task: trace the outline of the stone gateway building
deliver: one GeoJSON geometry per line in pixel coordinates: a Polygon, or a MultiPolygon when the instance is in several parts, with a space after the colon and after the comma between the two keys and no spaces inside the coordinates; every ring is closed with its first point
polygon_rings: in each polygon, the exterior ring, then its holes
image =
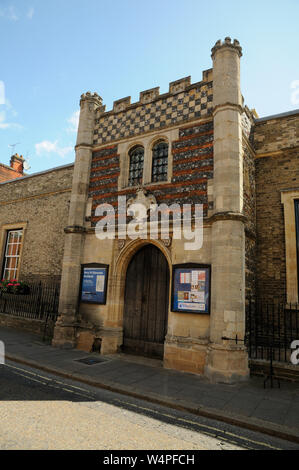
{"type": "Polygon", "coordinates": [[[204,375],[213,381],[230,382],[247,379],[249,373],[247,352],[244,341],[246,331],[245,312],[246,303],[257,297],[284,302],[298,302],[299,204],[299,110],[262,119],[245,105],[240,88],[240,60],[242,53],[239,41],[226,38],[223,42],[218,41],[212,49],[213,67],[202,74],[202,81],[193,84],[189,77],[169,83],[169,92],[161,95],[158,88],[142,91],[138,102],[132,104],[129,97],[115,101],[111,111],[106,111],[99,94],[87,92],[81,96],[75,166],[66,171],[73,175],[68,220],[64,220],[64,239],[59,310],[52,345],[59,347],[75,347],[88,351],[98,349],[102,355],[121,351],[161,358],[165,367],[204,375]],[[130,212],[132,207],[145,208],[144,214],[130,212]],[[196,229],[200,235],[198,247],[194,243],[196,229]]]}

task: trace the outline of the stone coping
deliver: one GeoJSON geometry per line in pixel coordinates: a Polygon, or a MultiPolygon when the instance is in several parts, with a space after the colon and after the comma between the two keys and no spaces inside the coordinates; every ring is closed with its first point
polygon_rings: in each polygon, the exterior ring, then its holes
{"type": "Polygon", "coordinates": [[[25,179],[31,178],[37,176],[43,175],[51,172],[56,171],[62,170],[74,166],[74,163],[70,163],[72,164],[68,164],[52,168],[39,172],[34,173],[29,175],[27,175],[3,182],[0,183],[0,185],[3,185],[9,183],[13,183],[21,181],[25,179]]]}

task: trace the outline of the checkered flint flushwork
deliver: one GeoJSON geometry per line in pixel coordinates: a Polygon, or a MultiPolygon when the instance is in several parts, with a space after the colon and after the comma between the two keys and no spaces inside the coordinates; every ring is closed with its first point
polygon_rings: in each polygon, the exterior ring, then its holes
{"type": "Polygon", "coordinates": [[[102,114],[98,113],[95,121],[94,138],[94,144],[99,145],[111,142],[119,139],[141,134],[148,131],[169,126],[196,118],[207,117],[212,114],[213,102],[213,82],[191,86],[186,90],[176,94],[168,94],[164,95],[147,104],[143,103],[138,103],[128,106],[128,109],[116,113],[112,111],[102,114]]]}

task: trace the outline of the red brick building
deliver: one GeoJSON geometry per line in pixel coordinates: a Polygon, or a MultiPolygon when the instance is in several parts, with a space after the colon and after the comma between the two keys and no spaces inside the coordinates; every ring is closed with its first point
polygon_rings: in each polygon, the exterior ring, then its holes
{"type": "Polygon", "coordinates": [[[16,178],[24,176],[24,159],[22,155],[20,157],[17,153],[11,157],[10,162],[10,166],[3,164],[5,163],[0,163],[0,182],[3,182],[15,179],[16,178]]]}

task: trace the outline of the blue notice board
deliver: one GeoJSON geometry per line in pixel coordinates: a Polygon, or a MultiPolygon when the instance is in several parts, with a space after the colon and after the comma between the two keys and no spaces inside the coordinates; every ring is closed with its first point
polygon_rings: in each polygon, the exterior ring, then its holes
{"type": "Polygon", "coordinates": [[[85,302],[102,304],[106,304],[107,283],[108,273],[108,265],[97,265],[88,265],[82,266],[81,298],[81,301],[85,302]]]}
{"type": "Polygon", "coordinates": [[[173,267],[172,305],[172,311],[176,312],[210,314],[210,266],[204,265],[187,264],[185,265],[177,265],[173,267]]]}

